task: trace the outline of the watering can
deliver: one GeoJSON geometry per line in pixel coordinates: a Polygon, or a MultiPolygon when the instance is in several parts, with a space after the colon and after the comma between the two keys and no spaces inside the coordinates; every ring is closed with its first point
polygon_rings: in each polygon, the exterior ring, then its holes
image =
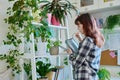
{"type": "MultiPolygon", "coordinates": [[[[78,53],[78,49],[79,45],[78,43],[72,35],[72,38],[66,39],[65,42],[69,48],[74,52],[72,53],[78,53]]],[[[80,37],[82,38],[81,34],[80,37]]],[[[74,32],[73,36],[75,34],[74,32]]]]}

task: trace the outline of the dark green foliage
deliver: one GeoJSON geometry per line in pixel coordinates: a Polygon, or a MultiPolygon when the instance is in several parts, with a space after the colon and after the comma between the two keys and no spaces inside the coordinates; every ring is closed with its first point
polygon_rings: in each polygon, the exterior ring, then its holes
{"type": "Polygon", "coordinates": [[[24,63],[24,69],[28,77],[28,79],[26,80],[32,80],[31,67],[31,63],[24,63]]]}
{"type": "Polygon", "coordinates": [[[42,0],[41,3],[46,3],[41,7],[44,11],[44,9],[47,9],[48,13],[52,13],[52,15],[56,17],[59,22],[60,20],[60,23],[64,22],[65,25],[65,15],[70,14],[71,16],[71,12],[69,11],[74,10],[77,12],[76,7],[75,9],[75,5],[74,7],[68,0],[52,0],[52,2],[50,1],[46,1],[42,0]]]}
{"type": "Polygon", "coordinates": [[[15,47],[19,46],[20,43],[22,43],[21,39],[17,39],[17,37],[12,34],[11,35],[8,31],[7,38],[9,40],[5,41],[3,39],[4,44],[7,45],[8,44],[9,45],[13,44],[15,47]]]}
{"type": "Polygon", "coordinates": [[[115,14],[117,15],[112,15],[108,16],[106,20],[106,24],[104,28],[107,29],[111,29],[111,30],[117,25],[119,25],[120,27],[120,14],[115,14]]]}
{"type": "Polygon", "coordinates": [[[110,73],[107,69],[101,68],[103,69],[99,69],[98,74],[97,72],[99,79],[100,80],[110,80],[110,73]]]}
{"type": "Polygon", "coordinates": [[[67,65],[68,65],[68,60],[66,56],[64,59],[64,64],[67,65]]]}
{"type": "Polygon", "coordinates": [[[41,61],[37,61],[39,62],[36,62],[36,70],[39,74],[41,77],[42,78],[46,76],[46,74],[55,69],[56,68],[52,68],[50,63],[45,63],[41,61]]]}
{"type": "MultiPolygon", "coordinates": [[[[40,30],[41,26],[40,25],[38,29],[37,27],[39,26],[37,26],[33,24],[32,25],[33,15],[32,17],[31,13],[36,11],[40,8],[38,6],[40,2],[40,0],[16,0],[18,1],[14,0],[9,0],[7,1],[11,1],[9,2],[14,1],[13,6],[9,7],[7,10],[6,14],[8,14],[8,16],[9,17],[5,18],[5,22],[11,26],[8,27],[9,31],[6,37],[7,37],[7,40],[4,40],[4,45],[13,45],[15,48],[15,50],[13,50],[9,51],[9,53],[1,55],[0,54],[0,59],[2,60],[6,60],[6,61],[8,64],[7,68],[12,68],[13,72],[19,73],[21,71],[20,66],[18,60],[19,62],[19,57],[23,54],[18,51],[20,50],[16,50],[20,47],[19,46],[22,42],[21,38],[24,38],[31,42],[30,37],[31,33],[33,33],[35,37],[36,39],[36,37],[40,37],[41,35],[39,34],[41,34],[40,30]]],[[[45,24],[41,25],[45,27],[44,33],[47,29],[48,31],[48,25],[45,24]]],[[[43,12],[41,12],[42,17],[44,17],[43,14],[42,16],[43,12]]],[[[48,37],[50,35],[47,35],[47,39],[48,37]]],[[[46,34],[45,32],[44,34],[46,34]]],[[[45,13],[44,14],[45,16],[45,13]]],[[[46,15],[45,17],[46,18],[46,15]]]]}
{"type": "MultiPolygon", "coordinates": [[[[19,58],[17,58],[21,56],[24,55],[18,52],[20,51],[16,50],[10,50],[8,54],[0,55],[0,60],[5,60],[7,62],[5,63],[9,63],[8,64],[7,68],[10,68],[17,73],[20,73],[21,69],[19,63],[19,58]]],[[[13,74],[14,76],[14,73],[13,74]]]]}
{"type": "Polygon", "coordinates": [[[54,46],[55,47],[57,47],[61,45],[62,41],[58,40],[55,41],[49,40],[47,46],[47,48],[50,48],[54,46]]]}

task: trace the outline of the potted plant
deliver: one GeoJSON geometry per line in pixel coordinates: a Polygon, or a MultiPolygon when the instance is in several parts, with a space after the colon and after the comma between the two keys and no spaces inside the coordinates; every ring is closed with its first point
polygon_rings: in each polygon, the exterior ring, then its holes
{"type": "Polygon", "coordinates": [[[106,22],[104,23],[106,23],[104,27],[104,29],[111,29],[111,30],[115,28],[116,25],[119,25],[120,27],[120,14],[115,14],[117,15],[111,15],[106,18],[106,22]]]}
{"type": "Polygon", "coordinates": [[[59,46],[60,46],[62,42],[59,40],[55,40],[57,41],[50,40],[52,41],[48,41],[48,45],[47,46],[49,49],[51,55],[57,55],[59,52],[59,46]]]}
{"type": "Polygon", "coordinates": [[[55,70],[55,68],[50,65],[52,64],[48,63],[45,63],[41,61],[37,61],[36,64],[36,70],[40,77],[40,80],[48,80],[48,77],[45,76],[50,72],[55,70]]]}
{"type": "Polygon", "coordinates": [[[52,18],[56,18],[56,20],[62,24],[63,22],[65,25],[65,15],[66,15],[70,14],[71,16],[71,12],[69,11],[73,10],[77,11],[75,6],[71,4],[68,0],[58,0],[46,1],[42,0],[44,1],[41,1],[41,3],[45,3],[40,7],[44,10],[45,8],[49,14],[50,12],[52,14],[52,18]]]}
{"type": "Polygon", "coordinates": [[[115,14],[117,15],[111,15],[107,17],[105,22],[103,26],[103,32],[106,38],[108,38],[108,34],[111,32],[113,32],[113,29],[116,27],[118,26],[116,25],[120,26],[120,14],[115,14]]]}
{"type": "Polygon", "coordinates": [[[100,70],[99,68],[98,74],[97,72],[99,79],[100,80],[110,80],[110,72],[106,69],[102,68],[100,70]]]}

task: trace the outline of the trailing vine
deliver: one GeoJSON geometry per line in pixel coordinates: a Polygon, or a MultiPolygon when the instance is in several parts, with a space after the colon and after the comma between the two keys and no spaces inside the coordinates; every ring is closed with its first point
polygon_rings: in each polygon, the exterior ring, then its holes
{"type": "Polygon", "coordinates": [[[14,77],[14,72],[17,73],[21,72],[21,69],[19,65],[19,59],[17,59],[21,57],[17,57],[22,55],[24,55],[18,52],[20,51],[16,50],[11,50],[7,53],[9,54],[0,55],[0,59],[3,60],[7,61],[5,62],[9,64],[7,67],[7,68],[11,68],[12,70],[13,72],[14,70],[13,75],[14,77]]]}
{"type": "MultiPolygon", "coordinates": [[[[4,45],[10,45],[14,46],[14,49],[9,50],[7,54],[0,55],[0,60],[6,60],[6,64],[7,62],[8,64],[7,68],[11,68],[13,72],[13,76],[15,72],[16,73],[20,73],[21,71],[20,65],[19,64],[19,60],[22,55],[25,55],[20,51],[19,47],[20,49],[20,44],[25,43],[22,40],[23,37],[27,42],[31,42],[30,37],[31,33],[33,33],[36,39],[39,37],[45,36],[46,40],[48,40],[51,34],[49,30],[48,25],[45,19],[42,19],[40,23],[43,25],[38,26],[40,25],[35,25],[32,23],[34,19],[34,16],[31,14],[34,13],[39,10],[40,10],[39,8],[40,0],[16,0],[18,1],[14,0],[7,0],[10,2],[14,2],[12,7],[10,7],[8,8],[6,13],[8,16],[9,17],[5,18],[5,23],[9,24],[10,26],[8,28],[9,30],[6,37],[7,37],[7,40],[3,40],[4,45]],[[47,32],[45,33],[41,34],[43,33],[41,32],[47,32]],[[24,35],[21,35],[22,34],[24,35]]],[[[46,12],[44,11],[40,11],[40,13],[38,13],[38,15],[43,17],[46,18],[47,10],[46,12]]]]}

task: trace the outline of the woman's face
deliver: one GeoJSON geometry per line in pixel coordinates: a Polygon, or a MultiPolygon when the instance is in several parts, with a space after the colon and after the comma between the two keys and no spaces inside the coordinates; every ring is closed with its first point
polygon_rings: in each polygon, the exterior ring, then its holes
{"type": "Polygon", "coordinates": [[[83,34],[84,34],[83,25],[83,23],[82,25],[79,21],[77,26],[79,31],[83,34]]]}

